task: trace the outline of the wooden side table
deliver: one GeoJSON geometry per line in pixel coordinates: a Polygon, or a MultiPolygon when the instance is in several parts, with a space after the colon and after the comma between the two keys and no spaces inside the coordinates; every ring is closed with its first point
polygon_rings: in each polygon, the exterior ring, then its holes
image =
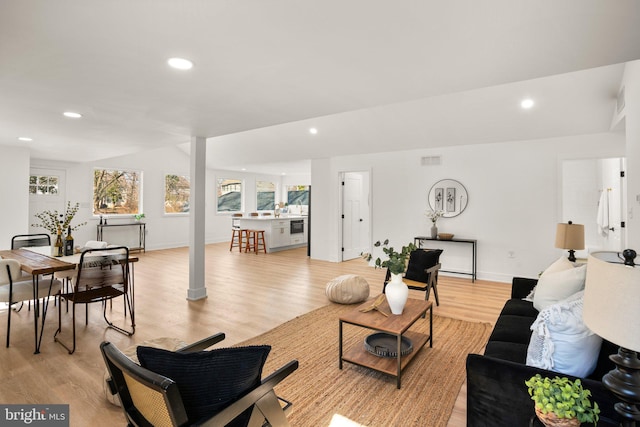
{"type": "MultiPolygon", "coordinates": [[[[371,301],[366,302],[354,310],[342,315],[339,319],[339,369],[342,369],[344,361],[368,368],[396,377],[397,381],[397,389],[401,388],[401,373],[425,344],[429,342],[430,347],[433,347],[433,311],[431,302],[417,299],[408,299],[402,314],[398,315],[391,314],[387,317],[377,311],[361,312],[360,309],[371,305],[371,301]],[[397,338],[397,357],[393,358],[377,356],[366,351],[364,346],[355,346],[345,351],[343,345],[343,327],[345,323],[390,334],[397,338]],[[426,315],[428,310],[430,326],[428,335],[408,330],[419,319],[426,315]],[[405,356],[401,356],[401,344],[403,336],[412,341],[413,351],[405,356]]],[[[379,308],[386,313],[391,313],[386,300],[379,308]]]]}

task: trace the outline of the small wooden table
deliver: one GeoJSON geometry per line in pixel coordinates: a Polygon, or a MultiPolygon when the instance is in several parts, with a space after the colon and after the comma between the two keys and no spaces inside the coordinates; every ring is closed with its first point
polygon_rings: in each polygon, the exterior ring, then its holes
{"type": "Polygon", "coordinates": [[[397,389],[401,388],[401,373],[425,344],[429,342],[430,347],[433,347],[433,311],[431,302],[417,299],[408,299],[402,315],[392,315],[386,300],[380,305],[380,309],[389,314],[388,318],[375,310],[367,312],[360,312],[361,308],[369,307],[373,302],[369,300],[354,310],[342,315],[339,319],[339,369],[342,369],[344,361],[375,370],[396,377],[397,381],[397,389]],[[344,323],[358,326],[393,335],[397,338],[397,358],[380,357],[366,351],[363,344],[343,351],[343,327],[344,323]],[[430,326],[428,335],[407,330],[420,318],[426,315],[428,310],[430,326]],[[413,351],[405,356],[401,356],[401,344],[403,336],[410,339],[413,345],[413,351]]]}

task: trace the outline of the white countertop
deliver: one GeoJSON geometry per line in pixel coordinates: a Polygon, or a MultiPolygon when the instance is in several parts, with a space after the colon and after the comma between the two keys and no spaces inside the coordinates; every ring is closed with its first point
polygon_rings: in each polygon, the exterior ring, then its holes
{"type": "Polygon", "coordinates": [[[294,215],[285,215],[287,216],[281,215],[280,217],[276,217],[272,215],[268,216],[252,216],[233,218],[235,220],[246,221],[244,220],[261,221],[267,221],[282,220],[303,219],[307,218],[306,216],[294,215]]]}

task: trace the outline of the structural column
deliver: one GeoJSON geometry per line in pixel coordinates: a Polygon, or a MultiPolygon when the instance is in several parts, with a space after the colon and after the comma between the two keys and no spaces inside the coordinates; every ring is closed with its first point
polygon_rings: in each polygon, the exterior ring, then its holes
{"type": "Polygon", "coordinates": [[[205,273],[205,230],[206,222],[205,218],[206,190],[206,137],[192,137],[190,148],[190,210],[189,233],[189,286],[187,300],[195,300],[206,298],[205,273]]]}

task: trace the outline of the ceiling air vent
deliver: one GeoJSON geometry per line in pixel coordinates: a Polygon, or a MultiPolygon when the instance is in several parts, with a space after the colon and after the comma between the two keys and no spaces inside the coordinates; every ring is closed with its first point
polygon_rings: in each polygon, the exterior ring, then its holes
{"type": "Polygon", "coordinates": [[[424,166],[440,165],[441,163],[441,156],[425,156],[421,158],[421,165],[424,166]]]}

